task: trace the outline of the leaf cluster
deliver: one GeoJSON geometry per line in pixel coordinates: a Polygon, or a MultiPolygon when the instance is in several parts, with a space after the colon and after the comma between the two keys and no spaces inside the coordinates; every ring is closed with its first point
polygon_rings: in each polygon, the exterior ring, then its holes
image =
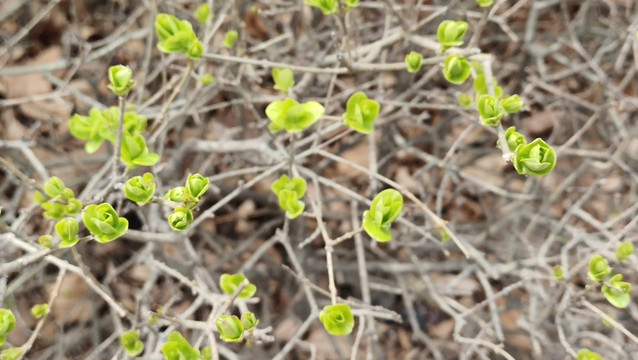
{"type": "Polygon", "coordinates": [[[389,229],[391,225],[401,214],[403,207],[403,197],[397,190],[391,189],[386,189],[379,193],[373,200],[370,209],[363,212],[363,228],[369,236],[379,242],[386,242],[392,239],[392,235],[389,229]]]}
{"type": "Polygon", "coordinates": [[[280,207],[285,211],[288,218],[293,219],[299,216],[305,208],[305,204],[301,200],[305,194],[307,186],[305,179],[298,177],[291,179],[286,175],[281,175],[281,177],[272,184],[272,190],[278,198],[280,207]]]}

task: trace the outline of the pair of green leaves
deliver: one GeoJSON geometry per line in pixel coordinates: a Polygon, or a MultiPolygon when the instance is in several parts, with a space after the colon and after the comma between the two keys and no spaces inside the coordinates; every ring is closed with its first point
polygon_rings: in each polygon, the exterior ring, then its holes
{"type": "Polygon", "coordinates": [[[94,235],[96,241],[102,243],[106,243],[114,240],[122,236],[128,229],[128,221],[125,217],[120,217],[110,203],[103,203],[98,205],[94,204],[86,206],[82,214],[82,219],[84,224],[91,234],[94,235]]]}
{"type": "Polygon", "coordinates": [[[305,194],[307,186],[306,180],[298,177],[291,179],[286,175],[281,175],[281,177],[272,184],[272,190],[278,197],[280,207],[285,211],[288,218],[293,219],[299,216],[305,208],[305,204],[301,200],[305,194]]]}
{"type": "Polygon", "coordinates": [[[614,306],[618,308],[626,308],[629,304],[631,300],[630,295],[631,286],[629,283],[622,281],[622,274],[616,274],[608,278],[612,273],[612,269],[609,265],[607,259],[597,253],[590,258],[588,275],[591,280],[597,283],[599,282],[603,282],[601,290],[604,297],[614,306]]]}
{"type": "MultiPolygon", "coordinates": [[[[506,130],[504,136],[509,150],[513,153],[513,157],[512,161],[515,168],[519,174],[524,175],[544,176],[551,172],[554,168],[556,164],[556,154],[553,148],[540,138],[536,139],[529,144],[523,135],[515,130],[517,129],[512,126],[506,130]]],[[[500,141],[497,141],[497,147],[501,147],[500,141]]]]}
{"type": "Polygon", "coordinates": [[[136,176],[132,178],[127,181],[124,187],[124,192],[127,198],[132,201],[136,202],[140,206],[146,204],[151,200],[155,192],[156,186],[154,182],[153,174],[150,173],[146,173],[142,176],[136,176]]]}
{"type": "Polygon", "coordinates": [[[507,114],[515,113],[521,110],[524,104],[519,95],[512,95],[502,99],[498,97],[485,94],[479,96],[477,103],[477,107],[480,117],[481,123],[486,126],[491,126],[493,127],[498,126],[502,118],[507,114]]]}
{"type": "Polygon", "coordinates": [[[347,335],[351,333],[354,327],[354,317],[350,307],[346,304],[335,304],[333,305],[328,305],[323,308],[319,315],[320,320],[330,335],[347,335]]]}
{"type": "Polygon", "coordinates": [[[6,341],[6,337],[14,328],[16,319],[11,310],[0,308],[0,346],[4,345],[6,341]]]}
{"type": "Polygon", "coordinates": [[[200,360],[201,355],[199,350],[192,347],[184,337],[178,332],[172,332],[168,337],[168,341],[162,346],[161,350],[166,360],[200,360]]]}
{"type": "Polygon", "coordinates": [[[363,212],[363,228],[369,236],[379,242],[386,242],[392,239],[392,235],[389,229],[392,223],[398,218],[402,211],[403,207],[403,197],[399,192],[393,189],[386,189],[379,193],[373,200],[370,209],[363,212]]]}
{"type": "Polygon", "coordinates": [[[364,92],[356,92],[347,100],[346,111],[343,116],[344,124],[363,134],[370,134],[373,130],[373,124],[379,114],[380,106],[378,102],[368,98],[364,92]]]}
{"type": "MultiPolygon", "coordinates": [[[[220,276],[219,284],[221,289],[226,293],[230,295],[234,294],[235,292],[246,279],[246,277],[242,274],[229,274],[225,273],[220,276]]],[[[253,284],[249,282],[242,290],[237,297],[241,299],[246,299],[252,297],[257,292],[257,287],[253,284]]]]}
{"type": "Polygon", "coordinates": [[[411,73],[415,73],[419,71],[421,69],[423,60],[423,56],[421,54],[414,51],[411,51],[405,58],[405,62],[407,67],[407,71],[411,73]]]}
{"type": "Polygon", "coordinates": [[[48,304],[44,303],[42,304],[37,304],[32,306],[30,310],[30,311],[32,315],[35,319],[40,319],[46,316],[50,313],[50,308],[48,304]]]}
{"type": "Polygon", "coordinates": [[[173,230],[182,231],[186,230],[194,218],[192,211],[197,205],[201,198],[209,188],[209,179],[197,173],[195,174],[189,174],[184,187],[177,187],[172,189],[165,195],[165,199],[176,202],[181,204],[169,215],[168,221],[173,230]]]}
{"type": "Polygon", "coordinates": [[[120,338],[120,343],[127,353],[129,357],[136,357],[140,355],[144,350],[144,346],[143,342],[139,339],[139,335],[137,331],[132,329],[122,334],[120,338]]]}
{"type": "Polygon", "coordinates": [[[252,333],[259,322],[259,321],[252,312],[247,312],[242,314],[241,319],[234,315],[221,315],[216,321],[216,326],[222,340],[229,342],[241,342],[244,338],[245,331],[252,333]]]}
{"type": "Polygon", "coordinates": [[[446,80],[453,84],[459,85],[465,82],[469,77],[471,73],[471,66],[467,59],[464,56],[452,54],[447,56],[444,63],[443,70],[443,74],[446,80]]]}
{"type": "Polygon", "coordinates": [[[440,23],[437,29],[437,37],[438,41],[441,45],[443,52],[450,48],[463,45],[463,38],[467,32],[468,26],[468,22],[460,21],[445,20],[440,23]]]}
{"type": "Polygon", "coordinates": [[[272,76],[274,83],[274,88],[283,92],[286,93],[293,87],[295,83],[294,76],[293,72],[289,69],[285,68],[272,68],[272,76]]]}
{"type": "Polygon", "coordinates": [[[191,23],[185,20],[180,20],[173,15],[162,13],[157,16],[155,23],[156,33],[161,41],[156,45],[160,51],[167,53],[182,53],[194,60],[198,60],[203,55],[203,45],[198,39],[192,27],[191,23]]]}
{"type": "Polygon", "coordinates": [[[60,178],[53,176],[43,185],[44,194],[37,190],[34,195],[34,201],[40,205],[44,211],[44,216],[54,220],[60,220],[67,216],[74,216],[78,214],[82,208],[81,202],[76,199],[73,190],[69,189],[60,178]]]}
{"type": "Polygon", "coordinates": [[[268,105],[265,111],[267,116],[271,122],[269,129],[274,132],[284,129],[290,133],[300,132],[312,125],[324,114],[324,107],[316,101],[310,101],[302,104],[290,98],[284,100],[275,101],[268,105]]]}
{"type": "Polygon", "coordinates": [[[109,67],[108,73],[109,83],[108,87],[116,96],[126,97],[132,89],[134,83],[132,79],[132,71],[129,67],[122,65],[118,65],[109,67]]]}

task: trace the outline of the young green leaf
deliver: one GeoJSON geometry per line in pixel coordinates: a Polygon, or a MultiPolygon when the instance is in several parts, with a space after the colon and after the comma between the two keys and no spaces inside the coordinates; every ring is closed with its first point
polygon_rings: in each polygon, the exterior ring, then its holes
{"type": "Polygon", "coordinates": [[[471,71],[471,67],[469,63],[466,58],[460,55],[450,55],[446,58],[443,69],[443,74],[446,80],[454,84],[458,85],[463,83],[469,78],[471,71]]]}
{"type": "Polygon", "coordinates": [[[379,242],[386,242],[392,239],[392,235],[389,229],[391,225],[399,216],[403,208],[403,197],[399,192],[393,189],[386,189],[379,193],[373,200],[370,209],[363,212],[363,228],[369,236],[379,242]]]}
{"type": "Polygon", "coordinates": [[[307,185],[305,180],[302,178],[294,178],[291,180],[287,175],[283,175],[273,183],[272,188],[273,192],[277,195],[280,207],[285,211],[288,218],[293,219],[299,216],[305,208],[305,204],[300,200],[305,194],[307,185]]]}
{"type": "Polygon", "coordinates": [[[630,295],[631,285],[627,282],[622,281],[622,274],[616,274],[603,284],[601,291],[604,296],[614,307],[619,308],[626,308],[630,304],[631,300],[630,295]]]}
{"type": "Polygon", "coordinates": [[[211,17],[212,19],[210,6],[206,3],[204,3],[197,8],[195,12],[195,16],[198,21],[203,24],[205,24],[211,17]]]}
{"type": "Polygon", "coordinates": [[[188,342],[180,333],[176,332],[172,332],[168,337],[168,341],[163,345],[161,350],[166,360],[200,360],[200,352],[196,349],[191,346],[188,342]]]}
{"type": "Polygon", "coordinates": [[[93,107],[89,112],[89,116],[85,116],[74,114],[69,123],[69,131],[75,138],[88,141],[85,145],[85,151],[90,154],[98,150],[104,141],[105,140],[114,141],[115,136],[113,130],[115,126],[112,122],[112,119],[108,118],[99,110],[93,107]]]}
{"type": "Polygon", "coordinates": [[[128,221],[126,218],[120,217],[118,215],[111,205],[107,203],[103,203],[98,205],[93,204],[86,206],[82,214],[83,223],[88,230],[95,236],[95,240],[101,243],[106,243],[114,240],[123,235],[128,229],[128,221]]]}
{"type": "MultiPolygon", "coordinates": [[[[492,5],[493,1],[494,0],[476,0],[477,4],[481,7],[488,7],[492,5]]],[[[580,359],[579,359],[577,360],[582,360],[580,359]]]]}
{"type": "Polygon", "coordinates": [[[40,319],[44,317],[49,314],[50,310],[49,305],[45,303],[43,304],[37,304],[31,307],[30,311],[33,317],[37,319],[40,319]]]}
{"type": "Polygon", "coordinates": [[[553,267],[554,278],[557,280],[562,280],[564,277],[564,270],[562,266],[558,265],[557,265],[553,267]]]}
{"type": "Polygon", "coordinates": [[[347,335],[351,333],[354,327],[354,318],[351,310],[349,306],[345,304],[336,304],[334,305],[329,305],[324,307],[319,316],[320,321],[322,322],[326,330],[332,335],[347,335]]]}
{"type": "MultiPolygon", "coordinates": [[[[489,95],[488,87],[486,79],[484,74],[480,73],[475,78],[473,82],[473,87],[476,92],[478,96],[483,95],[489,95]]],[[[494,89],[494,96],[497,98],[501,98],[503,93],[502,87],[498,85],[498,82],[494,76],[492,82],[494,89]]],[[[482,71],[482,68],[479,69],[482,71]]]]}
{"type": "Polygon", "coordinates": [[[38,191],[35,192],[34,197],[34,201],[40,205],[44,211],[44,216],[54,220],[60,220],[66,216],[74,216],[78,214],[82,208],[82,204],[76,199],[73,191],[65,186],[61,179],[53,176],[44,184],[43,188],[46,196],[38,191]]]}
{"type": "Polygon", "coordinates": [[[357,7],[360,5],[360,0],[345,0],[346,10],[347,11],[351,10],[352,8],[357,7]]]}
{"type": "Polygon", "coordinates": [[[209,187],[209,178],[205,177],[198,173],[196,174],[189,174],[187,179],[185,188],[188,193],[194,198],[198,200],[205,194],[209,187]]]}
{"type": "Polygon", "coordinates": [[[316,7],[322,11],[325,15],[335,14],[338,10],[338,0],[305,0],[306,4],[311,6],[316,7]]]}
{"type": "Polygon", "coordinates": [[[189,198],[190,194],[188,194],[185,187],[179,186],[181,187],[176,187],[169,190],[165,196],[164,198],[171,201],[176,202],[183,202],[187,200],[189,198]]]}
{"type": "Polygon", "coordinates": [[[60,247],[64,248],[74,246],[79,240],[78,236],[79,226],[76,220],[70,217],[67,217],[56,223],[55,228],[56,232],[61,239],[60,247]]]}
{"type": "Polygon", "coordinates": [[[464,93],[463,93],[459,95],[458,102],[459,105],[465,108],[467,108],[471,107],[473,101],[473,97],[471,95],[464,93]]]}
{"type": "Polygon", "coordinates": [[[490,95],[481,95],[478,99],[477,103],[477,107],[480,117],[481,123],[485,126],[491,126],[493,127],[498,126],[505,113],[499,99],[490,95]]]}
{"type": "MultiPolygon", "coordinates": [[[[527,143],[525,137],[521,134],[517,132],[515,127],[511,125],[505,132],[505,138],[507,142],[509,150],[512,152],[516,152],[519,147],[524,147],[527,143]]],[[[501,146],[500,141],[497,141],[497,146],[500,150],[501,146]]]]}
{"type": "Polygon", "coordinates": [[[515,154],[513,164],[518,173],[522,175],[526,175],[529,174],[537,176],[543,176],[552,171],[556,164],[556,155],[554,149],[543,141],[542,139],[537,139],[526,145],[518,147],[515,154]]]}
{"type": "Polygon", "coordinates": [[[459,46],[463,45],[463,38],[467,32],[468,26],[468,22],[460,21],[445,20],[439,24],[437,31],[437,38],[442,47],[442,52],[452,47],[459,46]]]}
{"type": "Polygon", "coordinates": [[[242,324],[245,330],[251,332],[252,332],[259,322],[259,321],[254,314],[255,313],[249,312],[245,312],[247,313],[242,314],[241,319],[242,324]]]}
{"type": "MultiPolygon", "coordinates": [[[[247,278],[242,274],[229,274],[225,273],[220,276],[219,284],[222,290],[227,294],[232,295],[236,290],[243,282],[247,278]]],[[[253,283],[248,283],[242,290],[238,296],[238,298],[242,299],[246,299],[251,297],[257,292],[257,288],[253,283]]]]}
{"type": "Polygon", "coordinates": [[[422,65],[423,57],[421,54],[414,51],[411,51],[405,58],[405,62],[407,67],[407,71],[411,73],[415,73],[419,71],[421,69],[422,65]]]}
{"type": "Polygon", "coordinates": [[[46,234],[39,237],[38,242],[43,248],[51,249],[53,241],[53,239],[51,235],[46,234]]]}
{"type": "Polygon", "coordinates": [[[209,74],[204,74],[206,75],[202,76],[200,80],[201,84],[205,86],[210,84],[213,83],[214,79],[214,77],[213,76],[209,74]]]}
{"type": "Polygon", "coordinates": [[[153,174],[149,173],[146,173],[142,176],[137,176],[130,179],[125,183],[124,191],[127,198],[132,201],[136,202],[140,206],[141,206],[149,202],[152,198],[155,192],[155,186],[153,174]]]}
{"type": "Polygon", "coordinates": [[[186,230],[194,218],[191,210],[185,207],[179,207],[173,211],[169,216],[168,220],[169,224],[174,230],[178,231],[182,231],[186,230]]]}
{"type": "Polygon", "coordinates": [[[201,360],[213,360],[213,354],[212,350],[210,346],[205,346],[201,351],[201,360]]]}
{"type": "Polygon", "coordinates": [[[511,114],[519,112],[522,108],[524,104],[522,100],[519,95],[512,95],[510,96],[505,98],[501,100],[501,104],[504,110],[507,114],[511,114]]]}
{"type": "Polygon", "coordinates": [[[155,153],[150,152],[143,137],[139,134],[131,135],[124,134],[122,137],[122,143],[120,149],[121,155],[120,159],[128,168],[133,169],[139,166],[153,166],[159,159],[159,155],[155,153]]]}
{"type": "Polygon", "coordinates": [[[185,20],[180,20],[172,15],[163,13],[158,15],[156,19],[155,26],[156,32],[161,41],[157,45],[159,50],[166,53],[182,53],[194,60],[198,60],[203,53],[203,45],[197,38],[190,23],[185,20]]]}
{"type": "Polygon", "coordinates": [[[15,326],[15,321],[16,321],[15,317],[11,311],[11,310],[0,308],[0,346],[4,345],[6,341],[6,336],[12,331],[15,326]]]}
{"type": "Polygon", "coordinates": [[[4,349],[0,352],[0,360],[16,360],[20,358],[23,354],[25,349],[23,348],[25,347],[12,347],[4,349]]]}
{"type": "Polygon", "coordinates": [[[373,130],[373,124],[379,114],[380,106],[378,102],[368,98],[364,92],[356,92],[348,99],[346,107],[346,111],[343,116],[344,124],[363,134],[370,134],[373,130]]]}
{"type": "Polygon", "coordinates": [[[619,245],[619,246],[616,252],[616,257],[619,262],[622,262],[628,260],[630,256],[634,253],[634,247],[632,243],[630,242],[624,242],[619,245]]]}
{"type": "Polygon", "coordinates": [[[220,335],[221,339],[227,342],[241,342],[243,339],[244,327],[242,323],[238,317],[234,315],[221,315],[216,321],[216,326],[220,335]]]}
{"type": "Polygon", "coordinates": [[[274,83],[274,88],[283,92],[286,93],[294,86],[295,82],[293,73],[290,69],[284,68],[272,68],[272,76],[274,83]]]}
{"type": "Polygon", "coordinates": [[[233,48],[238,40],[239,36],[237,31],[233,30],[229,30],[225,35],[224,44],[225,47],[230,48],[228,49],[233,48]]]}
{"type": "Polygon", "coordinates": [[[108,87],[115,95],[125,97],[129,94],[133,86],[132,74],[132,70],[128,66],[120,65],[111,66],[108,71],[109,84],[108,87]]]}
{"type": "Polygon", "coordinates": [[[136,357],[142,353],[144,349],[144,344],[139,338],[139,333],[135,330],[131,329],[121,335],[120,339],[120,343],[122,347],[127,353],[129,357],[136,357]]]}
{"type": "Polygon", "coordinates": [[[324,107],[317,102],[312,101],[301,104],[291,98],[287,98],[283,101],[275,101],[268,105],[265,112],[267,116],[271,121],[269,129],[274,132],[284,129],[290,133],[301,132],[316,122],[324,114],[324,107]]]}
{"type": "Polygon", "coordinates": [[[612,270],[608,263],[607,259],[597,253],[590,258],[589,265],[589,269],[588,274],[589,278],[595,282],[603,281],[606,277],[610,275],[612,270]]]}

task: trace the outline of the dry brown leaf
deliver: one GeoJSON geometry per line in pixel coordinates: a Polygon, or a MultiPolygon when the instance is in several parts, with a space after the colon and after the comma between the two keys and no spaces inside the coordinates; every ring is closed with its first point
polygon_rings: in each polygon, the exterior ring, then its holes
{"type": "MultiPolygon", "coordinates": [[[[44,77],[42,73],[33,73],[29,74],[9,77],[4,77],[0,79],[7,87],[6,98],[17,98],[31,96],[39,94],[43,94],[51,92],[52,86],[44,77]]],[[[33,66],[56,62],[62,57],[62,50],[60,46],[52,46],[39,53],[37,57],[24,63],[24,66],[33,66]]]]}
{"type": "MultiPolygon", "coordinates": [[[[367,142],[362,142],[341,154],[341,157],[347,160],[357,164],[366,168],[370,167],[369,166],[369,161],[370,155],[369,151],[369,146],[367,142]]],[[[337,168],[338,174],[340,176],[354,177],[358,177],[364,175],[362,172],[349,165],[340,162],[336,164],[337,168]]]]}
{"type": "MultiPolygon", "coordinates": [[[[89,288],[81,277],[72,273],[67,273],[62,281],[58,295],[52,305],[51,314],[57,324],[68,323],[87,320],[92,314],[92,305],[88,296],[89,288]]],[[[45,285],[47,296],[49,298],[53,290],[54,284],[50,283],[45,285]]]]}
{"type": "Polygon", "coordinates": [[[555,124],[558,120],[564,116],[564,111],[548,110],[533,113],[530,117],[523,120],[523,129],[532,136],[536,136],[542,134],[550,132],[554,128],[555,124]]]}
{"type": "Polygon", "coordinates": [[[66,122],[71,117],[72,109],[73,109],[72,105],[64,101],[46,100],[31,102],[19,105],[19,108],[22,113],[28,117],[38,120],[52,120],[58,123],[66,122]]]}

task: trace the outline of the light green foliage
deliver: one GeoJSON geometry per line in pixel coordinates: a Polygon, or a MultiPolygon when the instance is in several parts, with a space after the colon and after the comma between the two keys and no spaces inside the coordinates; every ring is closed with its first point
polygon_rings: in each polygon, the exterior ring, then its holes
{"type": "MultiPolygon", "coordinates": [[[[246,278],[243,274],[229,274],[225,273],[220,276],[219,284],[222,290],[226,293],[232,295],[240,286],[246,278]]],[[[257,287],[253,284],[249,282],[242,290],[237,297],[241,299],[246,299],[251,297],[257,292],[257,287]]]]}
{"type": "Polygon", "coordinates": [[[64,248],[74,246],[79,240],[78,236],[79,226],[77,222],[74,218],[66,217],[55,224],[55,230],[58,235],[61,239],[60,247],[64,248]]]}
{"type": "Polygon", "coordinates": [[[89,231],[95,236],[95,240],[101,243],[106,243],[114,240],[123,235],[128,229],[128,220],[119,216],[110,204],[106,203],[103,203],[98,205],[93,204],[85,207],[82,216],[84,224],[89,231]]]}
{"type": "Polygon", "coordinates": [[[624,242],[619,245],[619,246],[616,252],[616,257],[618,261],[622,262],[628,260],[630,256],[634,253],[634,247],[632,243],[630,242],[624,242]]]}
{"type": "Polygon", "coordinates": [[[330,335],[347,335],[351,333],[354,327],[354,318],[351,310],[349,306],[345,304],[337,304],[325,306],[319,314],[319,318],[330,335]]]}
{"type": "Polygon", "coordinates": [[[411,51],[405,58],[405,62],[407,67],[407,71],[411,73],[415,73],[419,71],[421,69],[422,65],[423,57],[421,54],[414,51],[411,51]]]}
{"type": "Polygon", "coordinates": [[[473,101],[473,97],[470,95],[465,93],[461,93],[458,99],[458,104],[463,107],[466,108],[472,107],[471,106],[473,101]]]}
{"type": "Polygon", "coordinates": [[[22,347],[13,347],[2,350],[0,353],[0,360],[15,360],[21,357],[24,352],[24,348],[22,347]]]}
{"type": "Polygon", "coordinates": [[[78,114],[74,114],[69,123],[69,132],[75,137],[81,140],[86,140],[85,151],[90,154],[98,150],[102,143],[106,140],[114,142],[115,136],[114,130],[117,125],[117,117],[114,121],[109,115],[108,111],[102,112],[96,108],[92,108],[90,111],[88,116],[83,116],[78,114]]]}
{"type": "Polygon", "coordinates": [[[155,29],[160,41],[157,46],[160,51],[167,53],[182,53],[194,60],[201,58],[203,51],[203,45],[198,39],[189,21],[181,20],[172,15],[163,13],[157,16],[155,23],[155,29]]]}
{"type": "Polygon", "coordinates": [[[0,346],[4,345],[6,341],[6,336],[12,331],[15,326],[15,318],[11,310],[0,308],[0,346]]]}
{"type": "Polygon", "coordinates": [[[554,278],[557,280],[562,280],[564,277],[564,270],[562,266],[558,265],[557,265],[553,267],[554,278]]]}
{"type": "Polygon", "coordinates": [[[442,47],[442,52],[452,47],[459,46],[463,45],[463,38],[467,31],[468,27],[468,23],[463,21],[445,20],[439,24],[437,31],[437,38],[442,47]]]}
{"type": "Polygon", "coordinates": [[[172,332],[168,337],[168,341],[163,345],[161,350],[166,360],[200,360],[200,353],[198,349],[193,348],[183,336],[178,332],[172,332]]]}
{"type": "Polygon", "coordinates": [[[490,95],[481,95],[477,101],[477,107],[479,114],[481,122],[484,126],[491,126],[493,127],[498,126],[505,113],[499,99],[490,95]]]}
{"type": "Polygon", "coordinates": [[[546,143],[541,139],[537,139],[528,144],[517,148],[513,162],[514,167],[520,175],[529,175],[542,176],[546,175],[552,171],[556,164],[556,154],[553,148],[546,143]]]}
{"type": "Polygon", "coordinates": [[[230,31],[226,32],[224,42],[224,46],[230,49],[234,47],[239,38],[239,35],[237,31],[233,30],[228,30],[230,31]]]}
{"type": "Polygon", "coordinates": [[[153,174],[150,173],[146,173],[142,176],[136,176],[128,180],[125,184],[124,188],[124,192],[127,198],[132,201],[136,202],[140,206],[145,204],[149,202],[152,198],[155,192],[156,186],[155,186],[153,174]]]}
{"type": "Polygon", "coordinates": [[[360,0],[345,0],[346,10],[348,11],[355,7],[358,7],[360,4],[360,0]]]}
{"type": "Polygon", "coordinates": [[[197,8],[195,12],[195,16],[198,21],[203,24],[207,22],[212,16],[210,6],[206,3],[204,3],[197,8]]]}
{"type": "Polygon", "coordinates": [[[293,219],[299,216],[305,208],[305,204],[301,200],[305,194],[307,186],[305,179],[298,177],[291,179],[286,175],[283,175],[272,184],[272,190],[278,197],[280,207],[285,211],[288,218],[293,219]]]}
{"type": "Polygon", "coordinates": [[[73,191],[67,187],[60,178],[53,176],[43,185],[44,194],[38,191],[35,192],[34,197],[34,202],[39,203],[44,211],[45,217],[55,220],[60,220],[66,216],[74,216],[78,214],[82,208],[81,202],[76,199],[73,191]]]}
{"type": "Polygon", "coordinates": [[[139,339],[139,335],[137,331],[132,329],[122,334],[120,338],[120,343],[122,347],[127,353],[129,357],[135,357],[139,355],[143,352],[144,348],[143,342],[139,339]]]}
{"type": "Polygon", "coordinates": [[[189,195],[186,191],[186,187],[181,186],[170,189],[165,196],[165,199],[168,200],[175,202],[184,202],[188,199],[189,195]]]}
{"type": "Polygon", "coordinates": [[[338,11],[339,3],[338,5],[338,0],[305,0],[306,4],[311,6],[316,7],[322,11],[325,15],[334,14],[338,11]]]}
{"type": "Polygon", "coordinates": [[[121,154],[121,160],[128,168],[133,169],[139,166],[153,166],[159,159],[159,155],[155,153],[150,152],[143,137],[139,134],[131,135],[124,134],[122,138],[122,142],[120,150],[121,154]]]}
{"type": "Polygon", "coordinates": [[[203,86],[208,85],[214,82],[214,77],[213,76],[209,74],[205,74],[205,75],[201,77],[200,81],[203,86]]]}
{"type": "Polygon", "coordinates": [[[586,349],[582,349],[578,351],[576,359],[579,360],[603,360],[603,359],[598,353],[590,351],[591,350],[586,349]]]}
{"type": "Polygon", "coordinates": [[[132,70],[127,66],[119,65],[109,67],[108,73],[109,83],[108,87],[115,95],[125,97],[129,94],[133,86],[132,74],[132,70]]]}
{"type": "Polygon", "coordinates": [[[205,177],[198,173],[194,174],[189,174],[186,183],[185,189],[188,194],[197,201],[205,194],[209,187],[209,178],[205,177]]]}
{"type": "Polygon", "coordinates": [[[286,93],[294,86],[295,82],[293,73],[290,69],[284,68],[272,68],[272,76],[274,83],[274,88],[283,92],[286,93]]]}
{"type": "Polygon", "coordinates": [[[519,112],[522,108],[524,104],[522,100],[519,95],[511,95],[501,100],[501,104],[503,108],[506,113],[511,114],[519,112]]]}
{"type": "Polygon", "coordinates": [[[476,0],[477,4],[481,7],[488,7],[492,5],[493,1],[494,0],[476,0]]]}
{"type": "Polygon", "coordinates": [[[45,248],[49,249],[52,247],[53,239],[51,235],[46,234],[39,237],[38,242],[43,248],[45,248]]]}
{"type": "Polygon", "coordinates": [[[255,313],[249,312],[245,312],[247,313],[242,314],[241,319],[242,324],[245,330],[249,332],[252,332],[259,322],[259,321],[254,314],[255,313]]]}
{"type": "Polygon", "coordinates": [[[604,296],[614,307],[621,308],[625,308],[629,305],[631,301],[630,294],[631,286],[629,283],[622,281],[622,274],[614,274],[608,281],[604,282],[601,291],[604,296]]]}
{"type": "Polygon", "coordinates": [[[44,317],[49,314],[50,310],[49,305],[45,303],[41,304],[37,304],[32,306],[30,310],[31,313],[34,318],[39,319],[43,318],[44,317]]]}
{"type": "Polygon", "coordinates": [[[201,360],[212,360],[213,358],[213,354],[212,350],[210,346],[205,346],[201,351],[201,360]]]}
{"type": "MultiPolygon", "coordinates": [[[[487,83],[486,79],[484,74],[478,73],[473,82],[473,87],[478,96],[483,95],[489,94],[487,83]]],[[[492,82],[494,89],[494,96],[497,98],[501,98],[503,94],[503,90],[501,86],[499,86],[497,81],[494,76],[492,82]]],[[[482,68],[478,64],[478,68],[482,71],[482,68]]]]}
{"type": "MultiPolygon", "coordinates": [[[[517,132],[515,127],[511,125],[505,132],[505,138],[507,142],[509,150],[512,152],[516,152],[519,147],[524,147],[527,143],[525,137],[521,133],[517,132]]],[[[497,147],[501,149],[500,139],[497,143],[497,147]]]]}
{"type": "Polygon", "coordinates": [[[173,229],[178,231],[182,231],[186,230],[194,218],[192,212],[189,208],[183,207],[178,207],[170,214],[168,220],[169,224],[173,229]]]}
{"type": "Polygon", "coordinates": [[[467,80],[470,75],[471,71],[471,67],[469,63],[465,57],[460,55],[450,55],[446,58],[443,69],[443,74],[446,80],[454,84],[458,85],[463,83],[467,80]]]}
{"type": "Polygon", "coordinates": [[[347,100],[346,111],[343,116],[345,125],[351,127],[360,133],[367,134],[371,133],[374,129],[373,124],[379,114],[380,106],[378,102],[368,98],[364,92],[356,92],[347,100]]]}
{"type": "Polygon", "coordinates": [[[393,189],[386,189],[379,193],[373,200],[370,209],[363,212],[363,228],[370,237],[380,242],[386,242],[392,239],[392,235],[389,229],[391,225],[399,216],[403,208],[403,197],[399,192],[393,189]]]}
{"type": "Polygon", "coordinates": [[[595,282],[603,281],[606,277],[610,275],[612,270],[608,263],[607,259],[597,253],[590,258],[588,275],[591,280],[595,282]]]}
{"type": "Polygon", "coordinates": [[[282,101],[275,101],[268,105],[265,111],[266,115],[272,121],[268,128],[274,132],[284,129],[288,132],[292,133],[296,132],[300,132],[312,125],[324,114],[324,107],[317,102],[311,101],[301,104],[289,97],[282,101]]]}
{"type": "Polygon", "coordinates": [[[227,342],[241,342],[243,339],[244,327],[242,323],[238,317],[234,315],[221,315],[216,321],[216,326],[220,335],[221,339],[227,342]]]}

